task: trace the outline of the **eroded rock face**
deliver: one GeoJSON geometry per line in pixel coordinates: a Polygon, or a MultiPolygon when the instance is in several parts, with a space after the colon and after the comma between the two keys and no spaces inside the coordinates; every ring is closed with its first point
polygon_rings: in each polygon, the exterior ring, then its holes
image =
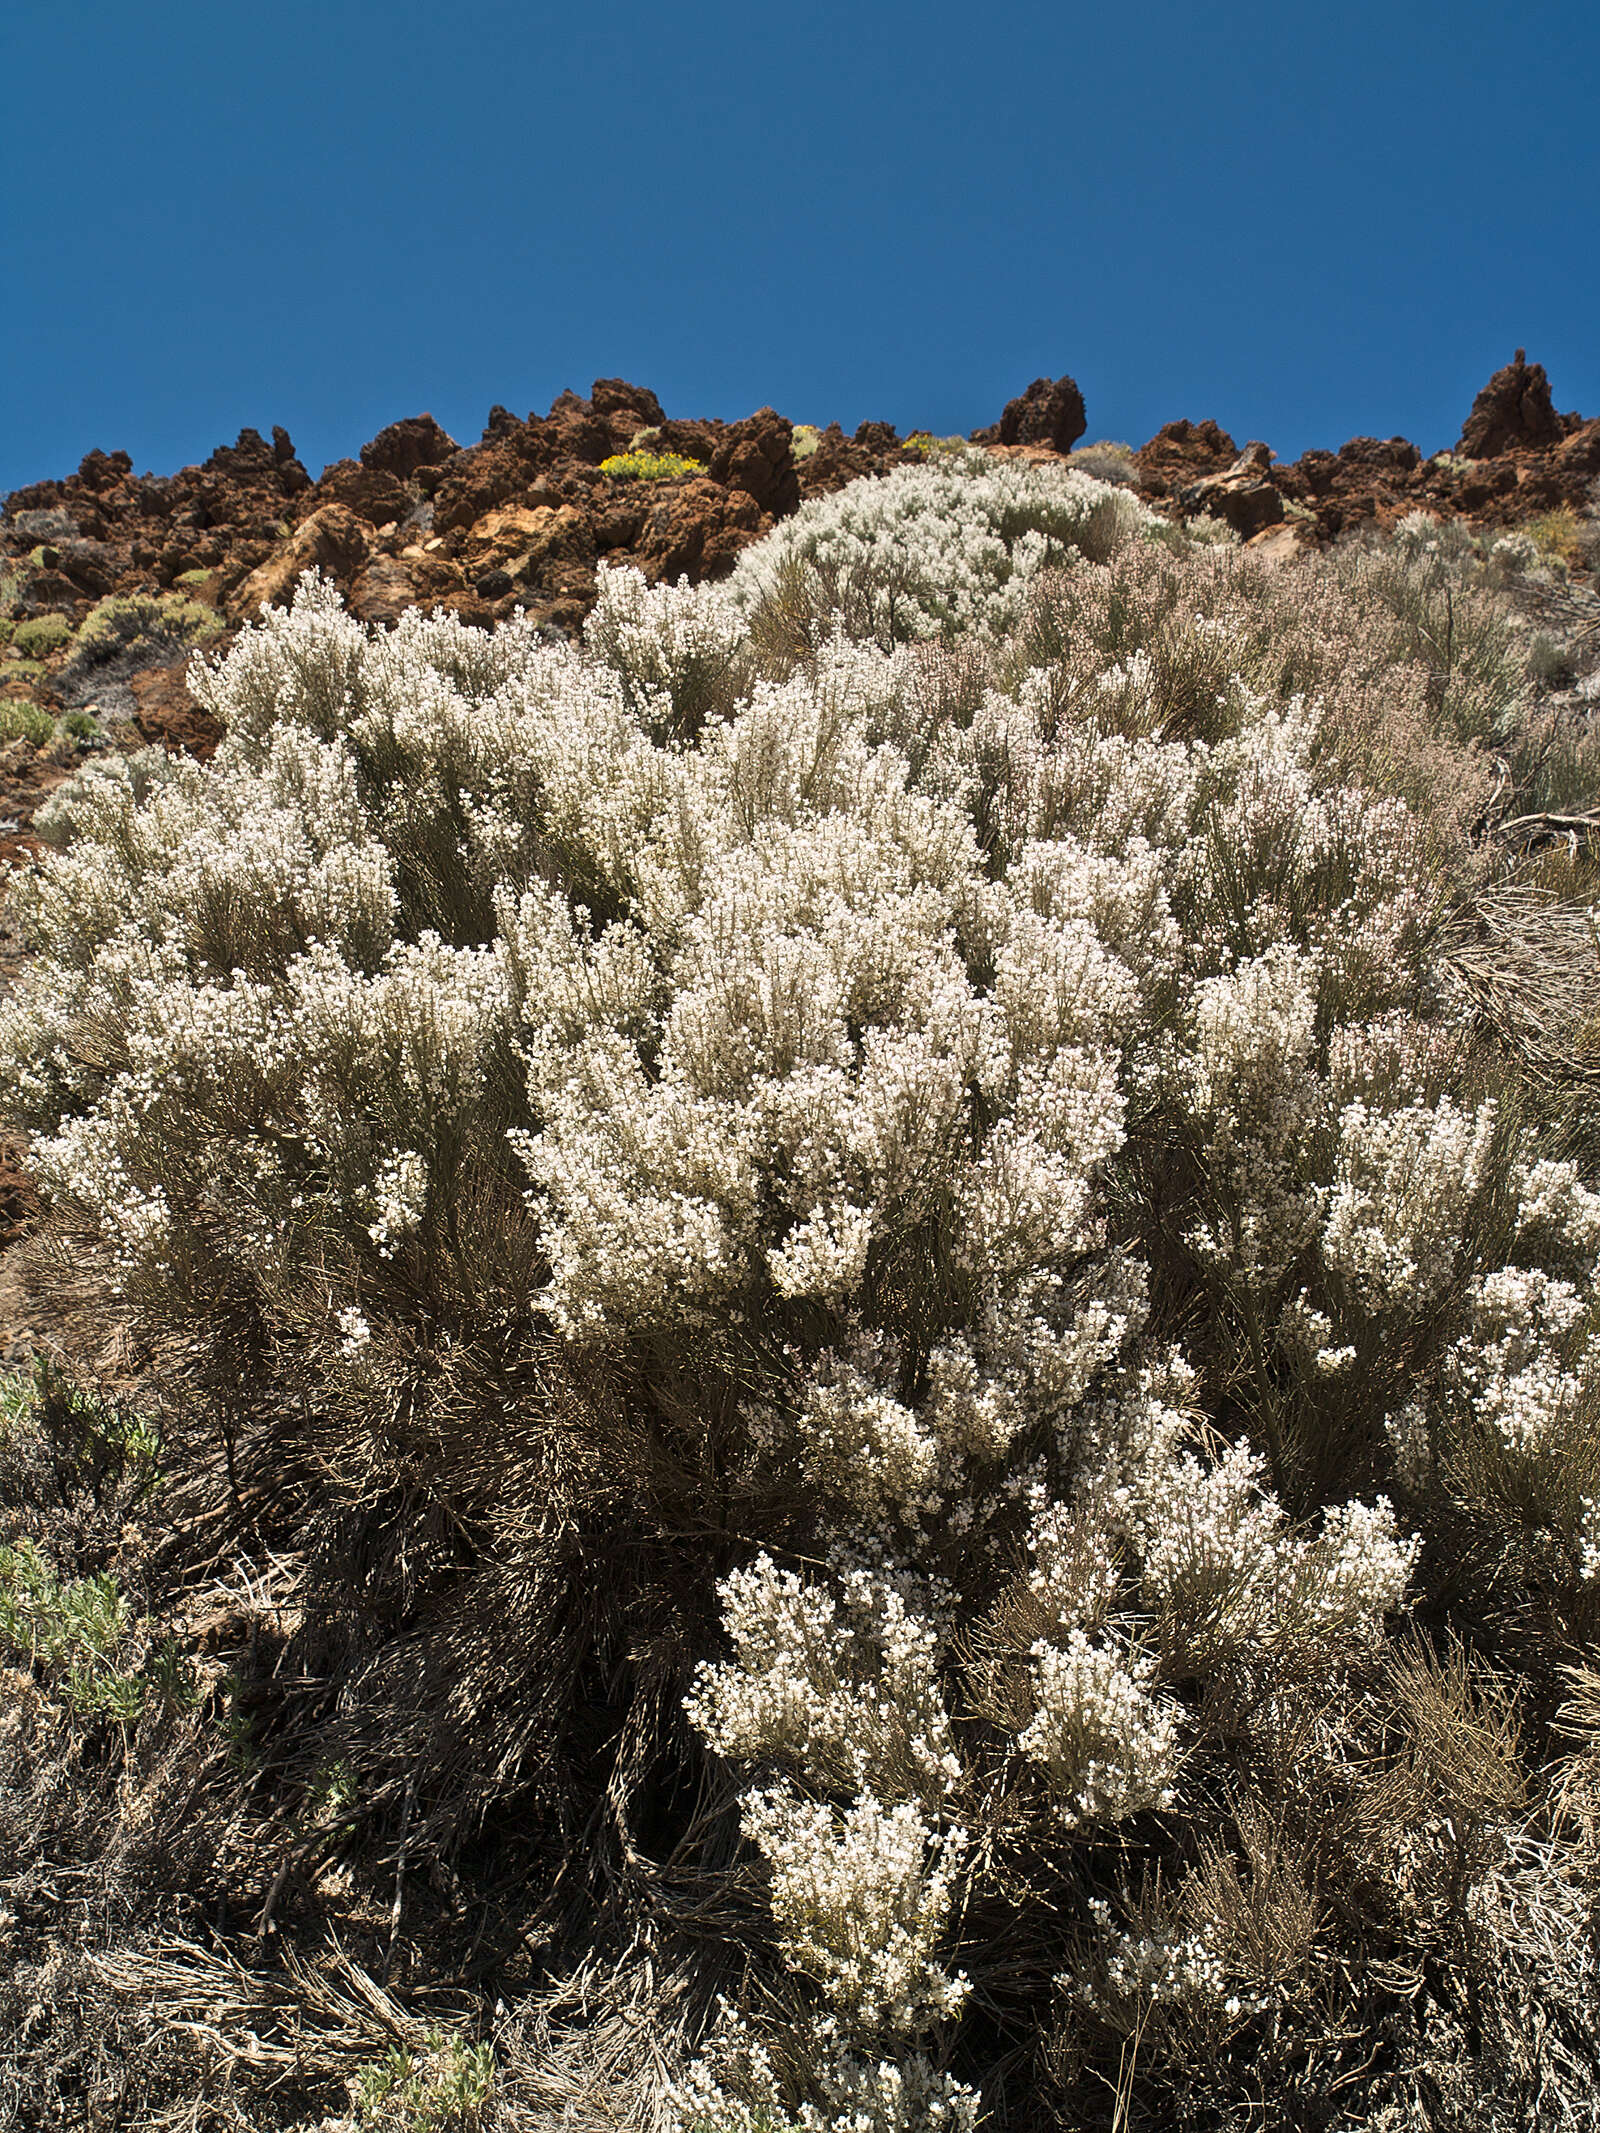
{"type": "Polygon", "coordinates": [[[128,453],[91,451],[73,476],[34,484],[12,494],[0,532],[0,551],[23,557],[48,540],[59,551],[44,571],[35,569],[29,591],[37,612],[60,611],[76,622],[106,592],[160,591],[180,579],[215,573],[219,583],[236,582],[262,563],[288,532],[312,483],[285,430],[276,428],[270,442],[253,429],[242,430],[235,445],[219,447],[205,462],[169,476],[135,476],[128,453]]]}
{"type": "Polygon", "coordinates": [[[302,502],[302,513],[307,516],[329,503],[338,503],[376,528],[405,519],[417,499],[407,483],[387,470],[346,458],[330,465],[302,502]]]}
{"type": "Polygon", "coordinates": [[[403,482],[423,468],[441,465],[458,450],[455,443],[428,412],[392,423],[361,448],[359,457],[361,465],[392,475],[403,482]]]}
{"type": "Polygon", "coordinates": [[[1266,493],[1249,494],[1251,480],[1273,490],[1292,513],[1299,538],[1326,542],[1366,525],[1387,526],[1416,509],[1490,525],[1518,526],[1562,506],[1583,513],[1600,470],[1600,421],[1555,413],[1545,372],[1521,352],[1478,393],[1456,451],[1427,458],[1404,437],[1350,439],[1338,451],[1310,450],[1293,463],[1277,463],[1260,447],[1252,471],[1232,462],[1233,442],[1214,422],[1168,424],[1138,453],[1139,488],[1148,501],[1190,514],[1208,508],[1252,539],[1274,521],[1266,493]]]}
{"type": "Polygon", "coordinates": [[[364,566],[373,544],[373,527],[342,504],[330,503],[313,512],[267,559],[241,582],[228,601],[229,611],[240,620],[254,620],[263,606],[290,606],[300,575],[310,569],[319,569],[343,584],[348,584],[364,566]]]}
{"type": "Polygon", "coordinates": [[[1234,439],[1212,419],[1198,423],[1182,420],[1164,425],[1137,455],[1140,491],[1152,500],[1173,497],[1195,482],[1224,472],[1239,455],[1234,439]]]}
{"type": "Polygon", "coordinates": [[[1524,349],[1517,349],[1511,363],[1495,373],[1475,398],[1456,450],[1465,457],[1476,459],[1492,458],[1508,451],[1540,449],[1558,442],[1564,434],[1563,419],[1555,413],[1549,382],[1543,365],[1527,363],[1524,349]]]}

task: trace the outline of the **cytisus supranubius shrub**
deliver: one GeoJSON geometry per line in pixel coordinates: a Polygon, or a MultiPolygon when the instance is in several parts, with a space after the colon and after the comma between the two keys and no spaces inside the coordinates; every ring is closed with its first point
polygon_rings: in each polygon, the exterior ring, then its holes
{"type": "MultiPolygon", "coordinates": [[[[28,1132],[63,1266],[148,1348],[164,1389],[168,1486],[298,1567],[300,1728],[371,1799],[404,1800],[415,1847],[531,1830],[567,1906],[586,1874],[605,1934],[698,1981],[699,2046],[628,2112],[705,2133],[1109,2123],[1134,2100],[1160,2124],[1241,2125],[1267,2093],[1290,2123],[1466,2124],[1473,2100],[1587,2091],[1595,1814],[1549,1733],[1570,1661],[1594,1632],[1600,1553],[1600,1198],[1473,1010],[1451,950],[1489,866],[1473,842],[1497,772],[1394,594],[1406,562],[1273,574],[1236,548],[1187,546],[1119,488],[964,459],[901,471],[800,512],[718,588],[655,588],[613,571],[580,645],[413,614],[375,634],[312,579],[194,684],[228,732],[208,767],[148,754],[86,770],[49,810],[55,852],[24,887],[35,960],[0,1024],[6,1106],[28,1132]]],[[[1483,587],[1456,604],[1463,642],[1495,644],[1483,587]]]]}

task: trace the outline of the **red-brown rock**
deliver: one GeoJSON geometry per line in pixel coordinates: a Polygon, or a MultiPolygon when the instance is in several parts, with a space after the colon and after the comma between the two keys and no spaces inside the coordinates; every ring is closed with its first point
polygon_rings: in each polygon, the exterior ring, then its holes
{"type": "Polygon", "coordinates": [[[1068,375],[1054,381],[1042,377],[1032,382],[1023,394],[1007,403],[995,432],[974,432],[974,441],[1042,445],[1064,454],[1070,451],[1083,435],[1087,425],[1083,397],[1075,381],[1068,375]]]}
{"type": "Polygon", "coordinates": [[[423,468],[441,465],[457,451],[455,443],[429,413],[402,419],[387,426],[361,448],[359,456],[362,465],[391,475],[402,481],[408,480],[423,468]]]}
{"type": "Polygon", "coordinates": [[[1476,397],[1456,447],[1463,456],[1479,459],[1528,448],[1539,449],[1558,442],[1564,433],[1562,420],[1554,410],[1549,382],[1542,364],[1527,364],[1523,349],[1516,350],[1512,363],[1494,374],[1476,397]]]}
{"type": "Polygon", "coordinates": [[[344,458],[327,466],[312,490],[300,502],[305,515],[330,503],[338,503],[376,527],[404,520],[419,497],[391,472],[344,458]]]}
{"type": "Polygon", "coordinates": [[[768,406],[727,429],[707,468],[711,479],[748,494],[761,510],[776,516],[786,515],[798,507],[800,493],[798,474],[792,453],[793,425],[768,406]]]}
{"type": "Polygon", "coordinates": [[[341,504],[328,504],[308,517],[268,560],[248,575],[228,600],[229,612],[242,619],[253,619],[262,605],[289,606],[300,576],[308,569],[320,569],[339,582],[348,584],[365,563],[373,542],[373,528],[341,504]]]}
{"type": "Polygon", "coordinates": [[[673,582],[684,574],[697,581],[725,576],[745,546],[771,524],[747,490],[726,488],[709,478],[701,477],[667,485],[652,506],[639,535],[633,558],[651,581],[673,582]]]}
{"type": "Polygon", "coordinates": [[[1209,475],[1180,489],[1177,505],[1185,517],[1208,516],[1221,519],[1246,541],[1284,518],[1283,497],[1271,478],[1272,454],[1267,444],[1252,440],[1225,472],[1209,475]]]}
{"type": "Polygon", "coordinates": [[[1153,498],[1175,497],[1182,489],[1199,480],[1225,471],[1238,457],[1238,448],[1232,437],[1210,418],[1196,424],[1186,419],[1164,425],[1136,454],[1140,491],[1153,498]]]}

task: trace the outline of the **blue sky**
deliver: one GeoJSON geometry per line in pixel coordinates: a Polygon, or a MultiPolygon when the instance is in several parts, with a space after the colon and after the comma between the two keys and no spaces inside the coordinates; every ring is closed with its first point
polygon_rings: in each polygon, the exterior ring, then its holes
{"type": "Polygon", "coordinates": [[[544,5],[541,0],[276,0],[266,9],[213,0],[7,0],[0,23],[0,68],[11,87],[0,145],[8,268],[0,351],[0,490],[70,470],[90,446],[128,449],[140,470],[171,471],[249,426],[287,425],[313,474],[398,416],[429,408],[461,442],[475,441],[495,401],[524,413],[603,374],[651,385],[670,413],[738,416],[767,401],[795,419],[967,431],[1039,374],[1077,376],[1094,436],[1141,442],[1165,419],[1208,416],[1287,455],[1363,433],[1407,433],[1429,451],[1453,442],[1476,387],[1521,344],[1550,370],[1558,407],[1600,413],[1600,7],[1563,1],[1357,0],[1189,5],[1170,0],[792,4],[544,5]]]}

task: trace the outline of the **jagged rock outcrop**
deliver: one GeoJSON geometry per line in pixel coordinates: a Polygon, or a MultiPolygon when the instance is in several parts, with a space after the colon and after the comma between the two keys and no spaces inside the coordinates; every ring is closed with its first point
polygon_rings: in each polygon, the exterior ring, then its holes
{"type": "Polygon", "coordinates": [[[1251,539],[1275,522],[1266,488],[1276,492],[1302,538],[1325,543],[1366,524],[1384,526],[1417,509],[1491,525],[1520,526],[1561,508],[1584,513],[1600,471],[1600,421],[1555,412],[1545,371],[1519,351],[1476,397],[1456,450],[1427,458],[1406,438],[1352,438],[1336,451],[1311,449],[1294,462],[1278,463],[1261,446],[1250,469],[1233,465],[1234,443],[1214,422],[1167,424],[1137,455],[1140,491],[1148,500],[1189,515],[1209,508],[1251,539]]]}
{"type": "Polygon", "coordinates": [[[1195,482],[1222,473],[1239,455],[1234,439],[1212,419],[1196,423],[1184,419],[1164,425],[1135,455],[1141,492],[1153,501],[1176,497],[1195,482]]]}
{"type": "Polygon", "coordinates": [[[341,503],[332,502],[321,505],[301,522],[292,535],[276,548],[270,557],[241,582],[229,601],[230,611],[242,620],[255,617],[263,606],[288,606],[301,574],[315,568],[340,581],[349,582],[364,565],[371,550],[374,530],[370,523],[341,503]]]}
{"type": "Polygon", "coordinates": [[[1083,437],[1088,423],[1082,393],[1070,375],[1057,379],[1039,378],[1006,405],[998,425],[972,433],[972,442],[1017,445],[1042,445],[1065,455],[1083,437]]]}
{"type": "Polygon", "coordinates": [[[1488,459],[1509,451],[1544,448],[1560,441],[1565,433],[1564,419],[1555,412],[1549,381],[1542,364],[1527,364],[1525,351],[1518,348],[1511,363],[1495,373],[1476,396],[1456,449],[1467,458],[1488,459]]]}
{"type": "Polygon", "coordinates": [[[418,416],[405,418],[387,426],[361,448],[359,457],[361,465],[390,474],[403,481],[417,474],[421,469],[441,465],[459,448],[428,412],[418,416]]]}

